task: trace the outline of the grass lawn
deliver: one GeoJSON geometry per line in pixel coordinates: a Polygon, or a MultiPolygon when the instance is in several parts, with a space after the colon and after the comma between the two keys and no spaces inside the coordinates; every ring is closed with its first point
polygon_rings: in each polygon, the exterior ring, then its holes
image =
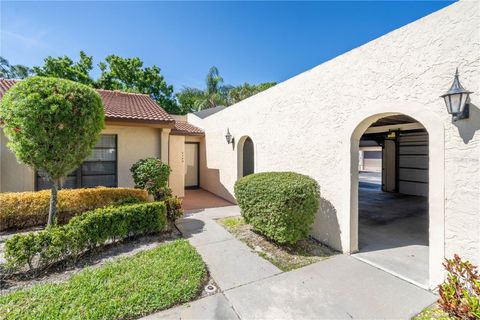
{"type": "Polygon", "coordinates": [[[411,319],[413,320],[454,320],[454,318],[450,317],[444,312],[435,305],[433,305],[425,309],[419,314],[416,316],[411,319]]]}
{"type": "Polygon", "coordinates": [[[269,261],[283,271],[287,271],[305,266],[324,259],[336,253],[334,251],[312,239],[299,240],[296,245],[282,245],[274,243],[263,236],[253,231],[250,225],[246,224],[242,217],[228,217],[217,220],[219,223],[224,226],[227,230],[249,246],[260,256],[269,261]]]}
{"type": "Polygon", "coordinates": [[[201,258],[194,248],[186,240],[177,240],[137,254],[131,257],[117,259],[101,267],[93,269],[89,268],[82,271],[65,282],[58,284],[43,284],[27,289],[0,296],[0,319],[128,319],[146,315],[158,310],[167,308],[177,304],[189,301],[197,296],[207,276],[206,268],[201,258]]]}

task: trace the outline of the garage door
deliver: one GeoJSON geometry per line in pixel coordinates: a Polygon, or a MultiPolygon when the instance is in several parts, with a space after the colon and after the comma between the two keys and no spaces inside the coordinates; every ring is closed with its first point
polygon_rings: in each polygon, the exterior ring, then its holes
{"type": "Polygon", "coordinates": [[[400,193],[413,195],[428,196],[428,165],[429,161],[428,152],[428,136],[427,132],[424,131],[420,132],[400,132],[398,139],[398,190],[400,193]]]}

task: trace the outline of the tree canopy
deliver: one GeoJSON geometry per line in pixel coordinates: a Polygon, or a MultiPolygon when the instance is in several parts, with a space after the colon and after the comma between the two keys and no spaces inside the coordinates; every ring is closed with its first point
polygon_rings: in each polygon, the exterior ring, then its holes
{"type": "Polygon", "coordinates": [[[147,94],[168,112],[174,114],[181,113],[173,93],[173,86],[167,84],[161,73],[161,69],[157,66],[145,67],[143,62],[139,57],[129,58],[125,58],[114,55],[110,55],[103,61],[98,64],[101,72],[99,79],[94,79],[91,75],[94,65],[92,56],[89,56],[81,50],[79,60],[75,62],[69,56],[57,57],[47,57],[44,61],[43,66],[37,66],[33,67],[33,73],[38,76],[55,77],[75,81],[98,89],[117,90],[147,94]]]}
{"type": "Polygon", "coordinates": [[[225,85],[222,77],[221,77],[217,68],[214,66],[210,68],[207,74],[205,82],[205,89],[201,89],[188,87],[184,87],[181,91],[176,94],[181,112],[187,113],[193,111],[197,111],[215,107],[220,105],[227,106],[234,104],[253,95],[276,85],[276,82],[271,82],[261,83],[257,85],[246,83],[242,85],[235,87],[231,85],[225,85]]]}
{"type": "Polygon", "coordinates": [[[8,60],[3,57],[0,56],[0,78],[11,79],[23,79],[29,76],[31,76],[30,75],[32,71],[29,67],[22,65],[16,64],[18,65],[11,65],[8,60]]]}
{"type": "Polygon", "coordinates": [[[109,55],[104,62],[100,62],[99,65],[101,72],[100,78],[96,81],[95,86],[99,88],[111,90],[117,90],[147,94],[151,96],[156,101],[169,113],[177,114],[179,109],[173,94],[174,89],[172,85],[168,85],[160,72],[160,68],[154,65],[150,67],[143,67],[143,61],[139,57],[131,58],[124,58],[114,55],[109,55]]]}
{"type": "Polygon", "coordinates": [[[104,126],[104,111],[100,96],[96,91],[89,87],[69,80],[47,77],[31,77],[17,83],[3,96],[0,106],[0,119],[3,124],[3,130],[8,140],[7,146],[15,155],[19,161],[37,170],[52,183],[52,192],[48,224],[52,225],[56,212],[56,196],[62,178],[78,167],[91,152],[104,126]]]}
{"type": "Polygon", "coordinates": [[[80,58],[78,62],[75,62],[67,56],[59,57],[52,57],[50,56],[44,59],[44,66],[35,66],[32,68],[34,74],[38,76],[51,77],[66,79],[81,83],[86,85],[93,86],[95,81],[91,78],[90,73],[93,68],[93,57],[87,55],[82,51],[80,51],[80,58]]]}
{"type": "Polygon", "coordinates": [[[276,85],[276,82],[268,82],[264,83],[261,83],[257,85],[245,83],[236,87],[229,91],[229,103],[234,104],[243,100],[258,93],[276,85]]]}
{"type": "Polygon", "coordinates": [[[190,87],[185,87],[175,94],[173,86],[168,84],[161,73],[161,69],[156,65],[145,67],[143,62],[139,57],[126,58],[111,54],[98,64],[101,74],[96,80],[91,75],[94,68],[93,58],[81,50],[77,62],[67,56],[55,57],[50,56],[45,58],[43,66],[35,66],[31,69],[22,65],[10,65],[6,59],[0,57],[0,77],[22,79],[31,75],[60,78],[75,81],[97,89],[118,90],[146,94],[153,99],[170,114],[185,114],[222,105],[229,106],[269,88],[275,85],[275,81],[256,84],[245,83],[236,87],[225,83],[217,67],[211,66],[205,78],[205,87],[202,89],[190,87]]]}

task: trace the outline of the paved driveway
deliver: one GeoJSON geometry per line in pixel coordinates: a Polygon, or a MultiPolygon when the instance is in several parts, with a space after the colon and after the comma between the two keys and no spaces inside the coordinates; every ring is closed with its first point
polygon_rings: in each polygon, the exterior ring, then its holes
{"type": "Polygon", "coordinates": [[[215,222],[216,218],[239,214],[238,206],[227,207],[203,210],[186,217],[178,223],[178,227],[201,254],[220,290],[217,294],[193,302],[188,304],[154,314],[145,319],[352,319],[408,319],[436,300],[436,296],[429,292],[363,262],[346,255],[338,255],[326,260],[289,272],[283,272],[251,251],[247,246],[235,238],[215,222]]]}

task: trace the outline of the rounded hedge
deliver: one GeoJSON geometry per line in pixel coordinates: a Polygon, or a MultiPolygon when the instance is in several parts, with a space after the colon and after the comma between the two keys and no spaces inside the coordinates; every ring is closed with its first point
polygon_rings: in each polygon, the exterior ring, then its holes
{"type": "Polygon", "coordinates": [[[8,146],[20,161],[44,173],[52,180],[61,178],[78,167],[91,152],[104,125],[104,112],[101,99],[98,93],[90,87],[69,80],[45,77],[32,77],[18,82],[3,96],[0,106],[0,121],[3,125],[4,132],[9,141],[8,146]]]}
{"type": "Polygon", "coordinates": [[[314,218],[319,206],[319,187],[315,180],[307,176],[292,172],[267,172],[254,174],[241,178],[235,183],[234,192],[243,217],[256,231],[279,243],[293,244],[309,235],[314,218]]]}

